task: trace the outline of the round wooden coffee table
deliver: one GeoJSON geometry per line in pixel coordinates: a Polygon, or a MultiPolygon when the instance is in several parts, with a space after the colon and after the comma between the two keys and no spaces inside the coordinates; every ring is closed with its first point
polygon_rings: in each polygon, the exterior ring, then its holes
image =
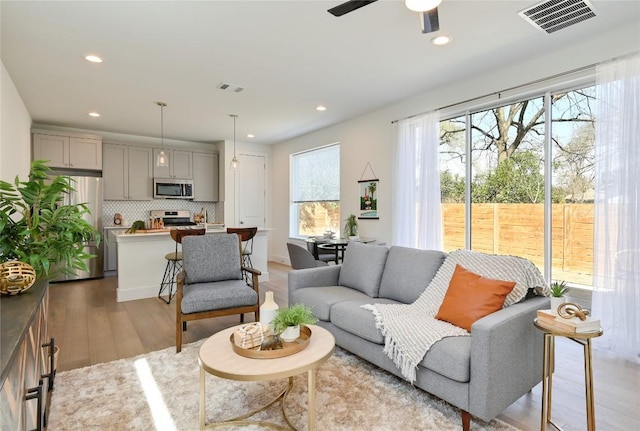
{"type": "Polygon", "coordinates": [[[239,326],[229,328],[212,335],[201,347],[199,353],[200,377],[200,429],[215,428],[224,426],[257,424],[272,429],[288,429],[279,425],[265,422],[251,421],[246,419],[263,410],[280,400],[283,415],[290,428],[295,430],[286,414],[285,405],[286,397],[293,385],[293,377],[308,371],[308,431],[315,430],[315,397],[316,371],[318,367],[332,356],[335,346],[335,339],[330,332],[318,326],[308,325],[312,334],[307,347],[298,353],[280,358],[266,359],[255,359],[241,356],[234,352],[230,340],[230,336],[239,326]],[[206,422],[205,372],[225,379],[241,381],[262,381],[289,378],[288,386],[274,399],[265,405],[244,415],[220,421],[210,423],[206,422]]]}

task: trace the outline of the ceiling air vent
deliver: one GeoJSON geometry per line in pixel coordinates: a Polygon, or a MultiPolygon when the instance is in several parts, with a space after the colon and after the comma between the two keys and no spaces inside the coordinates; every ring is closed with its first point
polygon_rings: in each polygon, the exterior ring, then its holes
{"type": "Polygon", "coordinates": [[[538,4],[520,12],[518,14],[538,29],[550,34],[554,32],[586,20],[596,16],[593,6],[586,0],[550,0],[538,4]]]}
{"type": "Polygon", "coordinates": [[[225,91],[232,91],[238,93],[243,91],[244,89],[245,88],[238,85],[229,83],[222,82],[217,85],[217,88],[222,90],[225,91]]]}

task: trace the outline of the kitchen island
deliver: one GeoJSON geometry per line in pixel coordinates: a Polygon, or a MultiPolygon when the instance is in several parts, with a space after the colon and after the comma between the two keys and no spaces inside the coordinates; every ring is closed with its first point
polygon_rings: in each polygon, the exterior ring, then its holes
{"type": "MultiPolygon", "coordinates": [[[[176,243],[171,237],[169,231],[146,233],[134,233],[128,234],[122,231],[111,232],[116,241],[117,247],[117,301],[120,302],[146,298],[157,297],[167,262],[165,258],[166,254],[175,251],[176,243]]],[[[267,263],[268,243],[268,235],[272,228],[258,228],[258,232],[254,238],[253,251],[251,258],[254,267],[262,272],[259,281],[269,281],[269,275],[267,263]]],[[[213,228],[207,227],[206,235],[226,233],[226,229],[217,227],[213,228]]]]}

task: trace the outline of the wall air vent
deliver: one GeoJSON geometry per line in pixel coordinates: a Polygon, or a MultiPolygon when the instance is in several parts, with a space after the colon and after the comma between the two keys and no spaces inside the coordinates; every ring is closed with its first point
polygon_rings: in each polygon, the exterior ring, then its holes
{"type": "Polygon", "coordinates": [[[519,12],[519,15],[536,28],[549,34],[562,29],[568,27],[596,16],[593,6],[586,0],[549,0],[538,4],[519,12]]]}
{"type": "Polygon", "coordinates": [[[242,92],[245,88],[238,85],[229,83],[222,82],[217,85],[217,88],[222,90],[225,91],[232,91],[237,93],[242,92]]]}

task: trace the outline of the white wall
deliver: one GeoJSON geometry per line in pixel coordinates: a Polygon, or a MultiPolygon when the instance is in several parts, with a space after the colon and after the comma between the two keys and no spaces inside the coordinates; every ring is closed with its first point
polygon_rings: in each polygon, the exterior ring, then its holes
{"type": "Polygon", "coordinates": [[[17,174],[21,179],[26,180],[29,172],[31,155],[30,154],[30,132],[32,120],[26,107],[3,63],[2,64],[0,79],[0,180],[12,182],[17,174]]]}
{"type": "Polygon", "coordinates": [[[628,26],[612,29],[610,33],[595,35],[593,40],[580,41],[570,46],[563,46],[554,51],[472,79],[432,90],[387,107],[331,127],[274,145],[272,149],[272,214],[271,218],[274,229],[270,243],[270,259],[277,262],[288,262],[286,243],[289,239],[289,154],[336,142],[341,142],[341,219],[357,211],[359,190],[357,182],[368,161],[380,181],[377,192],[379,201],[379,220],[359,220],[359,232],[361,236],[374,237],[379,241],[391,243],[392,167],[394,154],[395,128],[392,121],[525,84],[586,66],[599,63],[640,49],[640,24],[635,23],[628,26]]]}

